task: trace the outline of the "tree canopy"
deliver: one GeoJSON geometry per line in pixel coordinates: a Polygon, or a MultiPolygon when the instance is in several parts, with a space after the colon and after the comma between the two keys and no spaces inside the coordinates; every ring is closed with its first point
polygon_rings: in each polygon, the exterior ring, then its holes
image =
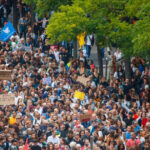
{"type": "Polygon", "coordinates": [[[129,57],[133,55],[137,55],[150,56],[150,49],[149,51],[150,39],[149,27],[150,19],[150,1],[148,0],[104,0],[45,0],[23,0],[28,4],[34,3],[36,7],[36,11],[40,14],[40,16],[44,15],[50,11],[55,9],[55,12],[50,19],[48,25],[46,29],[46,33],[51,43],[58,42],[65,40],[71,40],[76,38],[80,34],[84,32],[87,34],[95,33],[96,37],[97,43],[101,42],[104,46],[108,46],[115,45],[122,50],[125,56],[129,57]],[[135,24],[132,20],[136,20],[135,24]]]}
{"type": "Polygon", "coordinates": [[[69,5],[73,2],[70,0],[22,0],[28,5],[30,5],[35,7],[35,11],[38,12],[39,16],[42,17],[44,16],[51,11],[55,11],[62,5],[69,5]]]}

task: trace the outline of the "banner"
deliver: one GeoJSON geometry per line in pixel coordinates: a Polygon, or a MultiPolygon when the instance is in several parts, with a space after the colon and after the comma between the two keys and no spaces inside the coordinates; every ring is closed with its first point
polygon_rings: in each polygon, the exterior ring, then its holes
{"type": "Polygon", "coordinates": [[[2,29],[0,35],[0,39],[4,42],[5,42],[16,32],[14,28],[10,22],[8,22],[2,29]]]}
{"type": "Polygon", "coordinates": [[[15,95],[13,94],[0,94],[0,105],[14,105],[15,103],[15,95]]]}
{"type": "Polygon", "coordinates": [[[0,70],[0,80],[11,80],[11,70],[0,70]]]}

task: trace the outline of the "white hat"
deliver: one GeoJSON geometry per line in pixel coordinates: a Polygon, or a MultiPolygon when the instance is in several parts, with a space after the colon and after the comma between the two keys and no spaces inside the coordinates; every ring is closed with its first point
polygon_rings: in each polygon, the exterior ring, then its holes
{"type": "Polygon", "coordinates": [[[145,85],[145,89],[149,89],[149,85],[145,85]]]}

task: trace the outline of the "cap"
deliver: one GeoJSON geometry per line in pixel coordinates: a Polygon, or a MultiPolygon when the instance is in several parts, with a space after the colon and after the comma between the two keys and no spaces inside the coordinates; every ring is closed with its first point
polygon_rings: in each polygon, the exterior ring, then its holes
{"type": "Polygon", "coordinates": [[[78,133],[80,132],[78,132],[74,133],[75,136],[80,134],[78,133]]]}
{"type": "Polygon", "coordinates": [[[149,85],[145,85],[145,89],[149,89],[149,85]]]}

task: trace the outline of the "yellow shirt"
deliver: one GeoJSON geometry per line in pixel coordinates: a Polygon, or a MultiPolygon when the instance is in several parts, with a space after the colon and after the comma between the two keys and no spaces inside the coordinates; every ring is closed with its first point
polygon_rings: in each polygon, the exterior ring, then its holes
{"type": "Polygon", "coordinates": [[[14,125],[16,122],[16,117],[14,118],[15,117],[10,117],[9,119],[9,123],[10,125],[14,125]]]}

